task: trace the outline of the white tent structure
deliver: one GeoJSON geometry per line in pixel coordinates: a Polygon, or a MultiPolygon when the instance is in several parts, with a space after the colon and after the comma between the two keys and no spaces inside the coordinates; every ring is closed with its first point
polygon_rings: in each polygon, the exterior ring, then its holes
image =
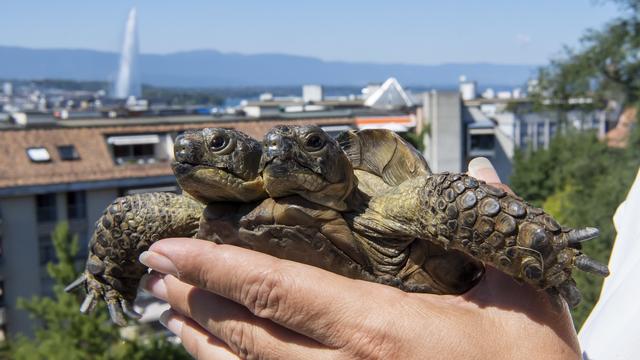
{"type": "Polygon", "coordinates": [[[384,82],[381,86],[366,98],[364,105],[368,107],[380,109],[394,109],[413,106],[413,102],[406,92],[395,78],[391,77],[384,82]]]}
{"type": "Polygon", "coordinates": [[[640,170],[626,199],[618,208],[614,217],[614,223],[617,231],[617,235],[609,263],[610,275],[604,282],[599,300],[579,333],[579,338],[583,353],[583,359],[595,360],[606,359],[638,359],[638,342],[640,338],[640,284],[637,277],[640,272],[640,193],[640,170]]]}

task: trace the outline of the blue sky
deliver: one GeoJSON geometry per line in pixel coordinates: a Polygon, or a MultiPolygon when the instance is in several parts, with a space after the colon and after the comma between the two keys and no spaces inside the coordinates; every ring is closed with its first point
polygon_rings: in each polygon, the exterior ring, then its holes
{"type": "Polygon", "coordinates": [[[522,64],[545,64],[550,57],[558,54],[563,44],[576,45],[580,36],[588,28],[598,28],[620,13],[614,5],[592,0],[373,0],[278,1],[252,0],[181,0],[177,1],[141,0],[134,1],[114,0],[105,1],[77,0],[1,0],[0,44],[42,48],[85,48],[112,51],[119,49],[128,10],[135,5],[138,10],[140,48],[142,53],[164,53],[197,49],[215,49],[226,52],[255,53],[281,53],[311,56],[329,60],[430,64],[450,62],[488,62],[522,64]]]}

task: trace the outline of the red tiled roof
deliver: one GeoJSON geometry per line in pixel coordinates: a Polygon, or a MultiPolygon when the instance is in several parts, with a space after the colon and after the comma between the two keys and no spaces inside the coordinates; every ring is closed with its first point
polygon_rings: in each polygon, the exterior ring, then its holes
{"type": "Polygon", "coordinates": [[[0,189],[13,187],[110,180],[128,178],[148,177],[168,175],[172,173],[168,162],[142,165],[136,164],[116,165],[106,142],[105,136],[117,134],[158,133],[176,132],[188,129],[195,129],[207,127],[220,127],[235,128],[259,139],[272,127],[280,123],[297,124],[318,124],[322,125],[353,124],[353,118],[318,118],[301,120],[243,120],[235,122],[216,122],[170,125],[161,124],[125,126],[39,129],[0,130],[0,189]],[[27,155],[26,149],[31,147],[45,147],[51,156],[51,162],[41,163],[32,163],[27,155]],[[74,144],[80,156],[80,160],[61,161],[56,146],[74,144]]]}

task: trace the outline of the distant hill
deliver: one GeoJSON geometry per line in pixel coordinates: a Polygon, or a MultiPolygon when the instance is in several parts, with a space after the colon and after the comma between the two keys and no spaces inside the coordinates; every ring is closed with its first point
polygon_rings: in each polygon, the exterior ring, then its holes
{"type": "MultiPolygon", "coordinates": [[[[432,65],[384,64],[357,62],[324,61],[316,58],[281,54],[265,54],[247,55],[235,53],[224,53],[213,50],[196,50],[163,55],[141,54],[139,61],[143,83],[160,86],[179,86],[198,87],[221,86],[273,86],[315,83],[326,85],[363,85],[373,82],[380,82],[391,76],[395,77],[404,85],[443,88],[456,86],[459,76],[463,74],[476,81],[482,86],[522,86],[530,76],[535,73],[536,65],[513,65],[482,63],[456,63],[432,65]]],[[[16,47],[0,46],[0,78],[11,79],[36,79],[51,78],[81,80],[110,80],[115,77],[118,61],[118,53],[89,50],[65,49],[35,49],[16,47]]]]}

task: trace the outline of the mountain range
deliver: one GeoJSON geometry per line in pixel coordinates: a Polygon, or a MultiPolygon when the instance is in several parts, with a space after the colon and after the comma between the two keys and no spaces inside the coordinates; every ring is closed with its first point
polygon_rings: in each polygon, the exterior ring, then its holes
{"type": "MultiPolygon", "coordinates": [[[[390,64],[359,62],[327,61],[311,57],[280,54],[253,54],[225,53],[214,50],[196,50],[166,54],[140,54],[138,61],[142,83],[159,86],[208,87],[219,86],[283,86],[307,84],[340,85],[364,85],[374,82],[381,82],[392,76],[397,78],[403,85],[440,88],[451,88],[456,86],[460,75],[465,75],[468,79],[477,81],[481,87],[490,86],[521,86],[535,74],[537,65],[480,63],[450,63],[434,65],[390,64]]],[[[0,46],[0,79],[33,79],[110,80],[115,78],[119,57],[117,53],[92,50],[68,49],[37,49],[8,46],[0,46]]]]}

